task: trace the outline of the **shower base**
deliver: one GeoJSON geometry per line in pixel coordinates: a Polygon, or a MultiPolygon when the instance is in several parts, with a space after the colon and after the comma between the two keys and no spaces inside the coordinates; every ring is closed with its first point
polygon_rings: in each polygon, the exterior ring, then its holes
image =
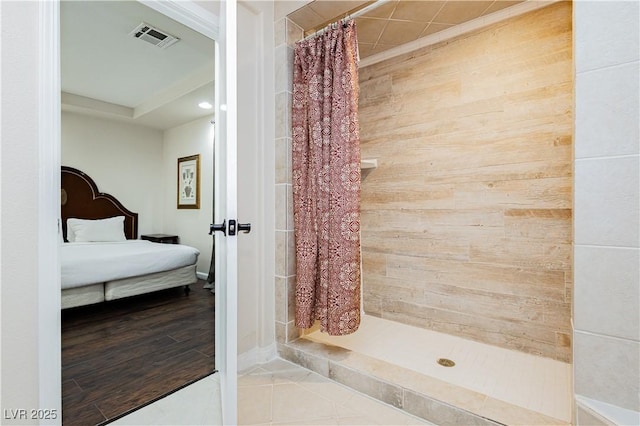
{"type": "Polygon", "coordinates": [[[480,343],[445,334],[365,315],[358,331],[350,336],[330,336],[316,331],[279,347],[281,356],[343,384],[436,424],[511,425],[567,425],[571,423],[571,365],[566,363],[480,343]],[[449,368],[438,363],[440,359],[451,360],[456,364],[449,368]]]}

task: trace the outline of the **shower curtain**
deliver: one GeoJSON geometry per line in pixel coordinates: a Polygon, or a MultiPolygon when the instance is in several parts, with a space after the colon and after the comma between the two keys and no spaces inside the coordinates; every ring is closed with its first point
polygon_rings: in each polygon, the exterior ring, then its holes
{"type": "Polygon", "coordinates": [[[294,226],[296,253],[296,294],[295,325],[300,328],[310,328],[316,320],[320,320],[321,330],[333,335],[344,335],[357,331],[360,321],[360,152],[357,110],[359,93],[358,82],[356,29],[354,21],[331,25],[322,35],[296,43],[294,59],[292,121],[292,151],[294,226]]]}

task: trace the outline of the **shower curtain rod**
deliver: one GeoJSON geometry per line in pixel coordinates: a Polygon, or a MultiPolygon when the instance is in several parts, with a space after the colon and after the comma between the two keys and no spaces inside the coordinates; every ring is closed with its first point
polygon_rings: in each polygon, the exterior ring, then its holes
{"type": "Polygon", "coordinates": [[[346,21],[350,19],[353,19],[375,9],[380,6],[392,0],[376,0],[371,4],[357,11],[350,14],[345,15],[345,17],[335,22],[331,23],[309,35],[304,38],[303,41],[307,40],[316,36],[323,33],[328,28],[342,20],[346,21]]]}

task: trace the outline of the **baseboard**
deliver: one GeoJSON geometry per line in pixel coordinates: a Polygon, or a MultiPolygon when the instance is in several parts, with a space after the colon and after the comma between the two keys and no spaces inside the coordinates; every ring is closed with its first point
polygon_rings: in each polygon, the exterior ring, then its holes
{"type": "Polygon", "coordinates": [[[255,347],[250,350],[238,355],[237,361],[238,371],[241,372],[258,364],[265,363],[277,357],[277,347],[275,342],[268,346],[261,348],[255,347]]]}
{"type": "Polygon", "coordinates": [[[203,280],[207,280],[208,276],[208,274],[200,272],[196,272],[196,274],[197,278],[203,280]]]}

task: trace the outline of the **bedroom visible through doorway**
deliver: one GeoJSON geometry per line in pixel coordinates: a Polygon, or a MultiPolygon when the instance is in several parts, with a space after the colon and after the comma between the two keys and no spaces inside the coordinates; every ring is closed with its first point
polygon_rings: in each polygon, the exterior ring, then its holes
{"type": "MultiPolygon", "coordinates": [[[[192,269],[179,271],[176,280],[189,279],[191,292],[185,294],[181,280],[178,287],[109,301],[80,305],[62,311],[62,344],[63,419],[65,424],[96,424],[111,420],[214,372],[215,330],[214,293],[204,288],[211,261],[211,239],[206,230],[213,217],[213,112],[197,105],[203,102],[214,103],[214,65],[215,43],[212,39],[181,24],[139,2],[82,2],[60,2],[61,128],[61,164],[86,172],[96,181],[100,192],[110,193],[138,216],[138,230],[130,241],[159,247],[166,245],[137,239],[160,234],[171,236],[169,241],[193,248],[199,253],[192,269]],[[177,172],[179,158],[199,157],[198,165],[200,200],[199,209],[178,210],[176,201],[179,183],[177,172]],[[166,37],[176,39],[171,45],[153,42],[166,37]]],[[[155,285],[152,277],[143,285],[155,285]]]]}

